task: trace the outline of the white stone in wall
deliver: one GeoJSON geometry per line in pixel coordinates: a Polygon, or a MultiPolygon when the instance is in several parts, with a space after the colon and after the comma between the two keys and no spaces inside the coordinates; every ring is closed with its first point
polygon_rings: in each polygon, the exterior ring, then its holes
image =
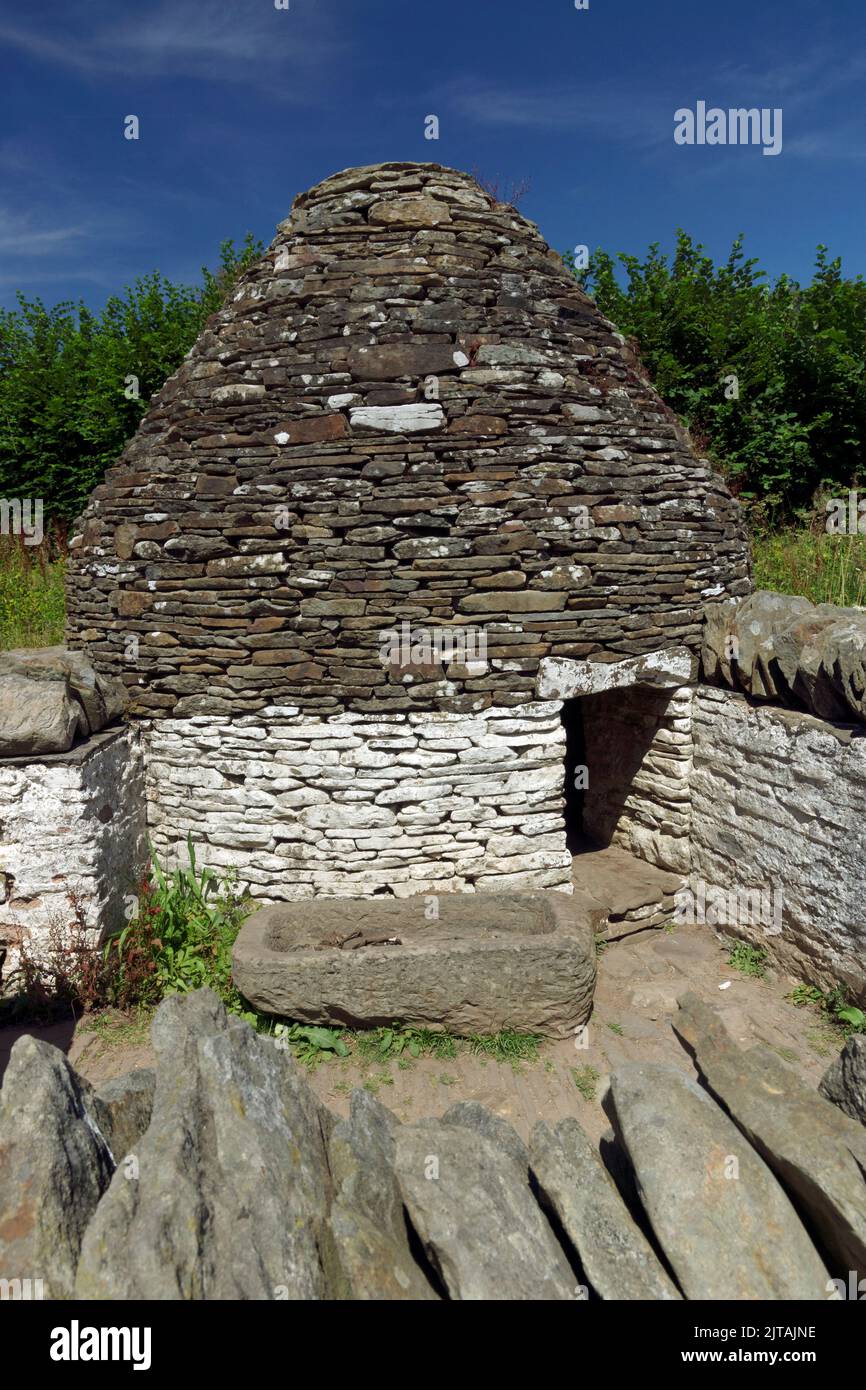
{"type": "Polygon", "coordinates": [[[554,697],[562,700],[640,684],[674,688],[682,686],[691,680],[695,661],[691,652],[685,646],[610,663],[580,661],[568,658],[548,657],[541,660],[535,688],[540,699],[554,697]]]}
{"type": "Polygon", "coordinates": [[[149,823],[157,852],[171,861],[184,860],[186,834],[205,847],[201,858],[217,867],[236,865],[255,896],[266,902],[322,894],[341,896],[386,892],[403,896],[437,883],[442,891],[488,891],[503,886],[555,887],[570,893],[571,856],[566,849],[563,798],[565,742],[557,702],[546,701],[466,715],[433,713],[385,716],[344,712],[330,719],[305,721],[293,714],[235,720],[156,720],[143,734],[149,751],[147,789],[149,823]],[[196,738],[196,757],[190,760],[190,735],[196,738]]]}
{"type": "Polygon", "coordinates": [[[441,405],[425,402],[419,402],[402,405],[357,407],[350,409],[350,425],[355,429],[405,434],[417,432],[439,430],[445,425],[445,418],[441,405]]]}
{"type": "Polygon", "coordinates": [[[17,962],[17,944],[26,937],[37,954],[54,928],[64,929],[73,916],[68,894],[75,894],[94,939],[122,927],[147,860],[143,769],[137,737],[125,728],[110,728],[85,740],[66,753],[0,763],[0,889],[0,945],[6,944],[8,952],[3,974],[5,981],[17,962]]]}

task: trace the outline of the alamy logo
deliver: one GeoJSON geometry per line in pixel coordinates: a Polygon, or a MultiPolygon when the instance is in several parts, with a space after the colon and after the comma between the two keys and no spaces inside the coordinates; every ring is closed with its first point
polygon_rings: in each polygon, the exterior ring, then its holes
{"type": "Polygon", "coordinates": [[[830,535],[866,535],[866,498],[859,498],[856,490],[849,490],[846,498],[830,498],[825,505],[825,509],[828,514],[824,530],[830,535]]]}
{"type": "Polygon", "coordinates": [[[40,1278],[16,1278],[10,1279],[0,1278],[0,1301],[40,1301],[44,1299],[44,1280],[40,1278]]]}
{"type": "Polygon", "coordinates": [[[487,648],[486,630],[475,628],[430,629],[422,627],[413,628],[407,620],[399,628],[379,631],[380,659],[387,667],[402,669],[421,666],[441,665],[445,662],[467,665],[486,662],[487,648]]]}
{"type": "Polygon", "coordinates": [[[0,535],[22,535],[25,545],[39,545],[43,538],[43,499],[2,498],[0,502],[0,535]]]}
{"type": "Polygon", "coordinates": [[[782,131],[783,113],[781,108],[734,108],[726,110],[708,106],[705,101],[699,100],[695,109],[681,108],[675,112],[674,141],[680,145],[762,145],[764,156],[775,156],[782,152],[783,136],[782,131]]]}
{"type": "Polygon", "coordinates": [[[91,1361],[132,1362],[134,1370],[148,1370],[151,1365],[151,1329],[135,1327],[105,1327],[81,1326],[77,1319],[72,1321],[69,1327],[55,1327],[51,1333],[50,1359],[58,1362],[91,1361]]]}
{"type": "Polygon", "coordinates": [[[765,935],[776,936],[782,933],[783,896],[781,890],[766,890],[754,888],[739,888],[723,889],[698,881],[694,886],[682,889],[675,896],[674,920],[679,925],[706,925],[723,927],[760,928],[765,935]]]}

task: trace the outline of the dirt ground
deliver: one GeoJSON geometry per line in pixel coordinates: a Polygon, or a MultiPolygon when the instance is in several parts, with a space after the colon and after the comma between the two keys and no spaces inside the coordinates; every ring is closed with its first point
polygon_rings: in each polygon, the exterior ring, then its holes
{"type": "MultiPolygon", "coordinates": [[[[769,968],[765,978],[748,977],[727,964],[728,948],[703,927],[643,931],[607,946],[600,959],[594,1012],[583,1039],[542,1043],[536,1060],[512,1064],[462,1053],[453,1058],[403,1056],[371,1062],[329,1057],[310,1070],[310,1081],[321,1099],[337,1112],[346,1113],[352,1088],[363,1086],[377,1094],[403,1121],[440,1114],[458,1100],[476,1099],[512,1122],[525,1138],[538,1119],[553,1120],[573,1114],[597,1140],[610,1128],[600,1103],[611,1071],[627,1061],[661,1061],[692,1071],[692,1062],[670,1027],[678,996],[690,989],[718,1008],[730,1032],[743,1046],[759,1041],[769,1045],[815,1087],[843,1040],[813,1009],[795,1006],[786,999],[796,981],[769,968]]],[[[63,1048],[78,1071],[95,1084],[153,1061],[145,1026],[118,1017],[104,1016],[45,1028],[0,1028],[0,1075],[16,1037],[26,1030],[63,1048]]]]}

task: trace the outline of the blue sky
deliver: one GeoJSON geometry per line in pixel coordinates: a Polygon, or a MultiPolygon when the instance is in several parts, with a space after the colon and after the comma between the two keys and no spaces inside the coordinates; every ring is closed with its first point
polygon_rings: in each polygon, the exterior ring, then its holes
{"type": "Polygon", "coordinates": [[[16,288],[50,302],[79,297],[95,307],[137,275],[157,268],[174,279],[196,281],[203,261],[214,265],[219,241],[252,231],[267,243],[295,194],[340,168],[382,160],[429,160],[531,185],[520,206],[559,251],[577,243],[639,253],[656,238],[668,247],[681,224],[721,258],[740,229],[767,271],[809,278],[817,242],[826,242],[851,274],[866,270],[866,2],[859,0],[593,0],[584,12],[570,0],[289,0],[289,10],[276,10],[273,0],[48,0],[33,8],[6,0],[0,13],[0,304],[13,304],[16,288]],[[784,144],[776,158],[755,147],[680,147],[673,141],[674,111],[702,100],[720,107],[782,107],[784,144]],[[139,116],[140,140],[123,139],[124,116],[139,116]],[[425,116],[439,116],[440,140],[424,139],[425,116]]]}

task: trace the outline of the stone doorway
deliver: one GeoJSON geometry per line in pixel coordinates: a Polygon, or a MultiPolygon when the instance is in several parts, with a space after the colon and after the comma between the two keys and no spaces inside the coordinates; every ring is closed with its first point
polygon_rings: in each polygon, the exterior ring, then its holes
{"type": "Polygon", "coordinates": [[[596,917],[598,934],[609,941],[669,923],[675,911],[676,895],[687,877],[689,865],[689,777],[691,762],[689,691],[638,684],[581,695],[563,702],[561,717],[565,741],[564,786],[566,844],[572,856],[573,891],[596,917]]]}
{"type": "Polygon", "coordinates": [[[691,769],[690,691],[637,684],[578,696],[563,702],[561,717],[565,738],[564,795],[567,846],[574,856],[616,844],[655,868],[685,874],[689,867],[689,781],[691,769]]]}

